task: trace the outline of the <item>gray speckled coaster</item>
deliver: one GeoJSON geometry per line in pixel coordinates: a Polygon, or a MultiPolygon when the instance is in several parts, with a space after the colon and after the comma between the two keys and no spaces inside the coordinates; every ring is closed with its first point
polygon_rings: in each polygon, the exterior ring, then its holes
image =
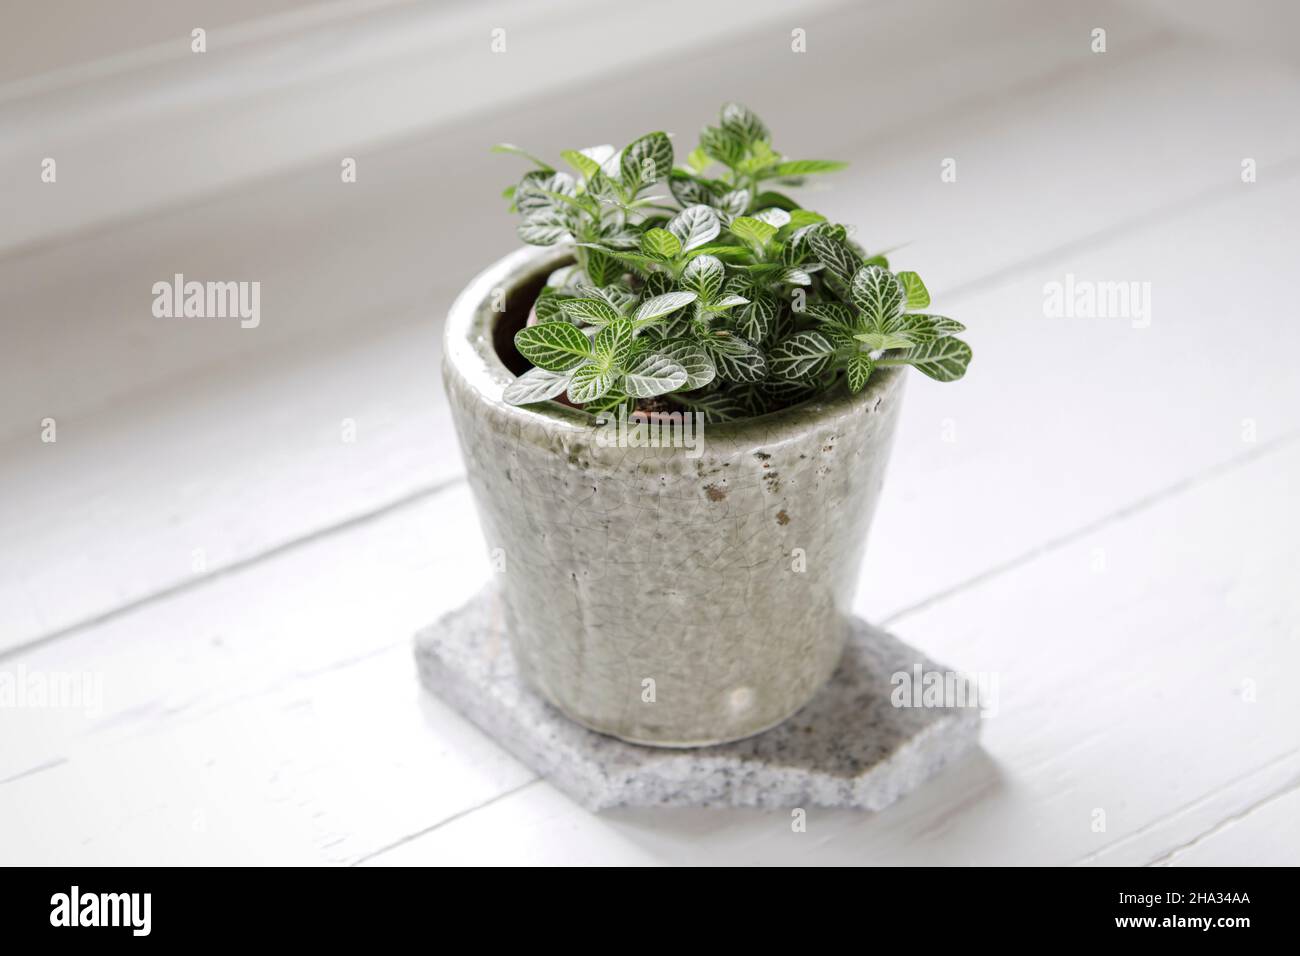
{"type": "Polygon", "coordinates": [[[745,740],[711,747],[677,750],[638,746],[588,730],[565,717],[520,682],[501,624],[502,618],[494,593],[487,590],[416,635],[416,656],[423,683],[558,788],[593,811],[616,806],[746,806],[769,807],[825,806],[879,810],[906,794],[976,743],[980,720],[978,707],[893,707],[891,676],[899,672],[947,672],[908,645],[857,620],[841,663],[833,679],[812,702],[780,726],[745,740]]]}

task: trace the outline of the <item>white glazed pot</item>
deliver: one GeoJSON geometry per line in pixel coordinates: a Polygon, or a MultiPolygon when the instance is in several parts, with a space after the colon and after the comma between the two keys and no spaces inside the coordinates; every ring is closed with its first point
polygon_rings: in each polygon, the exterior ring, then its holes
{"type": "Polygon", "coordinates": [[[445,326],[444,379],[485,536],[501,563],[497,576],[508,637],[521,672],[534,689],[569,717],[592,729],[636,743],[680,747],[714,744],[750,736],[780,723],[807,703],[830,677],[841,655],[871,517],[881,488],[905,379],[898,370],[880,370],[856,397],[841,386],[830,396],[745,422],[709,425],[678,435],[680,447],[632,447],[614,442],[589,413],[551,403],[517,408],[502,401],[503,389],[515,378],[498,356],[492,336],[502,314],[493,307],[570,259],[563,250],[528,248],[509,255],[476,277],[454,303],[445,326]]]}

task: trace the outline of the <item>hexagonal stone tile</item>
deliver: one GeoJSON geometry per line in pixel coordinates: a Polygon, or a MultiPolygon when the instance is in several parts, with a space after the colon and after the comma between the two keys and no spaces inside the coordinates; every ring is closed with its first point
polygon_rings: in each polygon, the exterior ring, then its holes
{"type": "Polygon", "coordinates": [[[876,811],[899,799],[977,743],[980,720],[979,703],[952,695],[963,679],[887,633],[856,619],[839,670],[815,699],[778,727],[739,742],[693,749],[667,749],[634,745],[587,729],[567,718],[520,682],[502,625],[503,618],[494,593],[488,590],[416,635],[416,655],[422,683],[553,785],[592,810],[621,806],[662,806],[849,807],[876,811]],[[919,689],[927,679],[933,684],[946,676],[949,695],[926,706],[894,706],[895,688],[919,689]]]}

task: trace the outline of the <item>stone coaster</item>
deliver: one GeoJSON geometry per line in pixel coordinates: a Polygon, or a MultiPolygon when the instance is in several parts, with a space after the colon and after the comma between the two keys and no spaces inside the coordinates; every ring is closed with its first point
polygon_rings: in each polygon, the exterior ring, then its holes
{"type": "Polygon", "coordinates": [[[743,806],[777,808],[815,805],[880,810],[913,789],[976,743],[980,720],[978,707],[894,707],[891,702],[891,676],[898,672],[951,673],[887,633],[856,620],[839,669],[815,699],[780,726],[739,742],[699,748],[665,749],[631,744],[587,729],[570,720],[519,681],[494,594],[487,590],[416,635],[416,656],[423,684],[566,794],[594,811],[617,806],[743,806]]]}

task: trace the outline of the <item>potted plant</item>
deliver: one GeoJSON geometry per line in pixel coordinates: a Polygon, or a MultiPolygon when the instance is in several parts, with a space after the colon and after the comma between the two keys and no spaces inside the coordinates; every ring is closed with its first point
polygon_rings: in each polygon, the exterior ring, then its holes
{"type": "Polygon", "coordinates": [[[561,154],[571,173],[507,145],[536,165],[507,193],[526,247],[487,269],[457,298],[446,325],[445,382],[486,538],[497,557],[504,626],[521,672],[532,687],[571,718],[595,730],[645,745],[696,746],[744,738],[781,722],[809,701],[836,668],[903,392],[903,365],[945,382],[961,377],[972,355],[954,320],[928,312],[929,293],[915,272],[893,272],[883,255],[868,254],[843,227],[804,207],[782,190],[843,164],[783,157],[757,115],[730,103],[679,166],[669,136],[651,132],[619,150],[604,145],[561,154]]]}

